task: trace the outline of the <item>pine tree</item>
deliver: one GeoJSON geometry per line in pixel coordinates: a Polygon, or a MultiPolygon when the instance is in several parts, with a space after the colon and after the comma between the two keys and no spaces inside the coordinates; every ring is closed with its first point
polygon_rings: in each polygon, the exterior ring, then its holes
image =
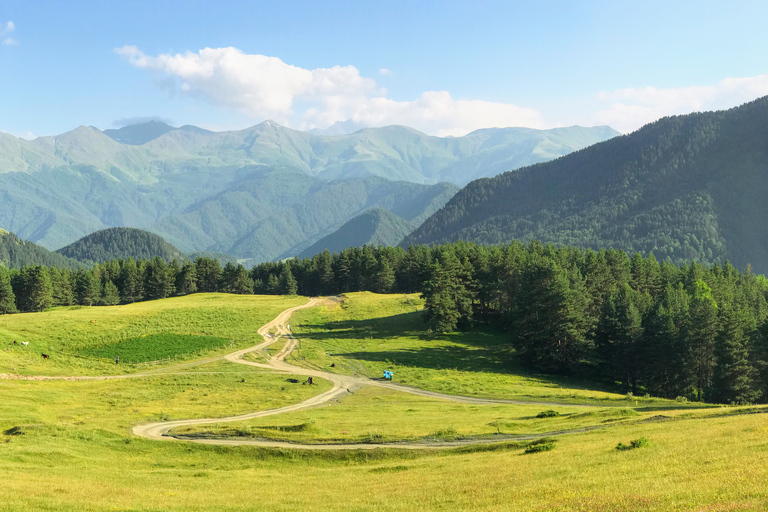
{"type": "Polygon", "coordinates": [[[173,295],[175,289],[174,280],[171,275],[171,270],[161,257],[157,256],[147,263],[144,273],[143,280],[146,300],[151,300],[162,299],[173,295]]]}
{"type": "Polygon", "coordinates": [[[76,279],[75,296],[76,300],[79,305],[89,306],[97,304],[100,299],[101,293],[101,285],[100,283],[92,271],[80,270],[76,274],[75,281],[76,279]]]}
{"type": "Polygon", "coordinates": [[[0,264],[0,314],[4,314],[15,313],[17,310],[15,302],[16,299],[12,288],[10,271],[4,266],[0,264]]]}
{"type": "Polygon", "coordinates": [[[43,311],[53,305],[53,288],[48,268],[44,266],[29,267],[28,283],[30,307],[30,311],[43,311]]]}
{"type": "Polygon", "coordinates": [[[254,286],[253,280],[250,277],[248,272],[243,265],[239,264],[238,265],[235,270],[231,284],[230,293],[241,294],[252,294],[254,286]]]}
{"type": "Polygon", "coordinates": [[[710,287],[701,279],[696,281],[694,287],[691,291],[692,295],[690,304],[688,328],[686,334],[686,339],[689,351],[689,359],[691,367],[691,373],[699,402],[704,399],[704,392],[711,384],[716,361],[715,356],[715,338],[718,330],[717,317],[717,311],[718,307],[712,296],[710,287]]]}
{"type": "Polygon", "coordinates": [[[199,257],[195,260],[197,279],[197,290],[204,293],[217,292],[222,272],[221,267],[217,259],[212,259],[205,257],[199,257]]]}
{"type": "Polygon", "coordinates": [[[568,274],[554,262],[546,258],[535,257],[523,274],[519,295],[515,302],[514,342],[524,360],[544,371],[557,372],[567,372],[578,362],[587,349],[589,322],[587,315],[588,298],[586,292],[573,290],[568,274]]]}
{"type": "Polygon", "coordinates": [[[50,272],[53,290],[53,306],[68,306],[74,304],[75,300],[72,284],[73,281],[71,272],[67,269],[58,269],[55,267],[51,267],[50,272]]]}
{"type": "Polygon", "coordinates": [[[291,270],[290,265],[286,263],[284,264],[280,276],[279,283],[279,294],[286,295],[296,295],[298,289],[296,280],[291,270]]]}
{"type": "Polygon", "coordinates": [[[734,310],[731,306],[726,304],[720,311],[720,328],[716,340],[716,349],[717,365],[714,372],[713,387],[713,398],[720,403],[731,403],[742,404],[754,402],[759,396],[760,392],[755,383],[756,372],[750,362],[748,349],[749,343],[749,334],[755,330],[754,323],[748,312],[741,310],[734,310]]]}
{"type": "Polygon", "coordinates": [[[395,282],[395,277],[394,272],[389,262],[382,256],[377,265],[376,272],[372,279],[373,289],[374,293],[391,293],[395,282]]]}
{"type": "Polygon", "coordinates": [[[195,264],[190,262],[185,262],[182,266],[180,271],[177,276],[176,281],[176,293],[179,295],[188,295],[197,292],[197,268],[195,264]]]}
{"type": "Polygon", "coordinates": [[[119,304],[120,300],[119,292],[117,286],[109,279],[104,285],[101,298],[99,304],[105,306],[111,306],[119,304]]]}
{"type": "Polygon", "coordinates": [[[138,266],[133,258],[130,258],[124,262],[120,271],[120,276],[118,281],[118,285],[120,292],[120,296],[122,304],[127,304],[142,300],[143,296],[143,286],[141,282],[140,274],[138,266]]]}
{"type": "Polygon", "coordinates": [[[430,279],[424,285],[423,297],[425,298],[424,312],[431,329],[438,333],[454,331],[461,317],[459,305],[456,300],[457,297],[461,298],[465,295],[457,288],[456,283],[447,270],[443,268],[439,261],[435,261],[432,266],[430,279]]]}
{"type": "Polygon", "coordinates": [[[613,292],[604,304],[603,311],[598,324],[595,339],[604,360],[606,360],[613,376],[632,386],[632,392],[637,393],[638,380],[641,374],[640,341],[643,336],[641,294],[626,285],[613,292]]]}

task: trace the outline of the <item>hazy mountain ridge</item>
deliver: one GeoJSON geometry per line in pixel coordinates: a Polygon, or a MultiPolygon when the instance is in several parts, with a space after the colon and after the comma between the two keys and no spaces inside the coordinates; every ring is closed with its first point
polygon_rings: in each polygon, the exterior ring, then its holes
{"type": "Polygon", "coordinates": [[[0,224],[22,237],[55,250],[99,229],[127,226],[154,231],[184,251],[216,251],[259,260],[299,252],[368,208],[385,208],[417,225],[441,206],[458,187],[442,185],[429,189],[448,175],[456,182],[461,176],[512,168],[520,158],[549,158],[583,144],[616,134],[608,128],[567,128],[545,131],[512,128],[481,130],[460,138],[431,137],[407,127],[366,128],[350,135],[322,136],[289,129],[270,121],[239,131],[213,132],[192,126],[176,128],[155,121],[104,132],[84,126],[60,135],[28,141],[0,133],[0,224]],[[574,134],[573,141],[567,142],[569,132],[574,134]]]}
{"type": "Polygon", "coordinates": [[[465,187],[442,209],[406,238],[403,244],[442,242],[464,239],[487,244],[530,239],[595,248],[614,248],[647,253],[651,251],[661,259],[716,262],[728,259],[741,269],[750,262],[759,272],[768,272],[768,228],[764,221],[768,216],[768,150],[765,135],[768,131],[768,101],[767,97],[730,110],[664,118],[629,135],[612,139],[553,161],[506,173],[494,178],[476,180],[465,187]]]}
{"type": "Polygon", "coordinates": [[[176,128],[154,121],[103,132],[93,127],[82,126],[58,136],[47,136],[28,141],[5,134],[0,140],[0,173],[38,171],[69,166],[91,166],[95,169],[113,174],[119,171],[139,183],[153,183],[158,176],[172,169],[202,166],[213,167],[264,165],[293,167],[328,180],[364,175],[377,175],[390,179],[424,183],[450,181],[460,185],[478,177],[557,157],[617,135],[610,127],[574,127],[539,130],[524,128],[499,128],[478,130],[463,137],[433,137],[402,125],[363,129],[351,134],[321,135],[289,129],[269,120],[244,130],[213,132],[192,126],[176,128]],[[470,157],[468,165],[461,163],[470,157]]]}
{"type": "Polygon", "coordinates": [[[347,222],[331,234],[321,239],[298,255],[299,258],[310,257],[326,250],[338,253],[347,248],[368,245],[397,246],[413,229],[413,224],[402,218],[384,209],[377,208],[366,211],[347,222]]]}

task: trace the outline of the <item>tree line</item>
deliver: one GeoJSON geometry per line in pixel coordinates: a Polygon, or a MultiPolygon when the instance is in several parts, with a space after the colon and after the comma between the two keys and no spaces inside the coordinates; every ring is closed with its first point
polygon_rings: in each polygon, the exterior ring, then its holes
{"type": "Polygon", "coordinates": [[[161,260],[112,260],[88,270],[69,270],[34,265],[11,271],[0,267],[0,313],[38,311],[57,305],[114,305],[200,292],[323,295],[365,290],[380,293],[422,293],[425,299],[424,318],[434,333],[485,325],[504,330],[522,361],[540,371],[593,377],[596,371],[625,386],[628,391],[670,398],[676,397],[725,403],[745,403],[768,400],[768,280],[747,270],[740,272],[731,265],[674,264],[616,250],[584,250],[568,246],[556,247],[537,242],[487,246],[464,242],[434,246],[413,245],[408,248],[378,247],[351,248],[332,254],[327,251],[309,258],[263,263],[250,269],[229,262],[222,268],[218,260],[202,257],[183,264],[161,260]]]}

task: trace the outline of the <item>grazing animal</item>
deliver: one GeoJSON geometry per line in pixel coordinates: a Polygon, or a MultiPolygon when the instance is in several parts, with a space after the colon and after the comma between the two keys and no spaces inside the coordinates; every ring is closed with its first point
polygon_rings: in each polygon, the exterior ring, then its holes
{"type": "Polygon", "coordinates": [[[49,355],[47,354],[43,354],[45,353],[41,354],[43,359],[49,359],[49,355]]]}
{"type": "Polygon", "coordinates": [[[13,343],[15,346],[17,344],[17,340],[14,340],[13,343]]]}
{"type": "Polygon", "coordinates": [[[24,346],[28,346],[29,344],[29,342],[21,342],[21,345],[24,346]]]}

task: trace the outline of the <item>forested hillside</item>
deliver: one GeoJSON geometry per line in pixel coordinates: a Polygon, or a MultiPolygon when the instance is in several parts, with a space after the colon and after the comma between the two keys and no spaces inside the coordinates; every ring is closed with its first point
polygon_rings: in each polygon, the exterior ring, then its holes
{"type": "Polygon", "coordinates": [[[476,180],[465,187],[443,208],[407,238],[403,245],[464,240],[487,244],[536,239],[546,242],[598,249],[610,247],[647,254],[652,250],[657,258],[677,262],[694,260],[721,263],[728,259],[741,269],[750,264],[759,272],[768,272],[768,141],[768,98],[763,98],[734,109],[664,118],[629,135],[615,138],[553,161],[506,173],[494,178],[476,180]]]}
{"type": "Polygon", "coordinates": [[[464,183],[476,177],[490,175],[535,162],[547,160],[616,135],[609,127],[538,130],[515,128],[480,130],[463,137],[435,138],[403,126],[366,129],[348,135],[324,136],[292,130],[268,121],[247,129],[227,132],[213,132],[192,126],[175,128],[156,121],[103,132],[84,126],[63,134],[28,141],[0,132],[0,188],[3,192],[0,226],[49,249],[57,249],[93,232],[110,227],[133,227],[155,232],[185,252],[202,251],[230,253],[239,258],[267,260],[299,252],[369,208],[382,208],[417,224],[442,205],[458,187],[444,182],[464,183]]]}
{"type": "Polygon", "coordinates": [[[103,262],[116,259],[151,259],[158,256],[167,262],[174,260],[183,261],[185,257],[183,253],[156,234],[133,228],[111,228],[95,232],[55,252],[83,262],[103,262]]]}
{"type": "Polygon", "coordinates": [[[350,220],[333,233],[321,239],[310,247],[299,254],[298,258],[310,257],[326,250],[333,252],[339,252],[347,248],[368,245],[396,246],[407,235],[412,231],[414,225],[402,218],[386,210],[380,209],[372,209],[350,220]]]}
{"type": "Polygon", "coordinates": [[[663,397],[727,403],[768,402],[768,282],[765,277],[737,270],[728,263],[708,267],[695,263],[679,266],[614,250],[596,252],[569,247],[557,248],[537,242],[485,247],[461,242],[439,246],[381,247],[352,248],[333,254],[325,251],[310,258],[260,264],[249,271],[245,267],[201,257],[194,261],[165,263],[159,256],[151,260],[112,260],[88,270],[71,271],[36,265],[10,271],[0,266],[0,313],[41,310],[54,305],[111,305],[199,292],[324,295],[364,290],[384,293],[421,291],[425,298],[424,318],[433,333],[487,325],[506,333],[518,360],[537,371],[575,375],[585,379],[601,378],[621,385],[625,391],[663,397]]]}
{"type": "Polygon", "coordinates": [[[86,265],[78,261],[48,250],[31,242],[22,240],[14,234],[0,229],[0,266],[19,269],[27,265],[35,265],[56,266],[60,268],[73,269],[85,267],[86,265]]]}

